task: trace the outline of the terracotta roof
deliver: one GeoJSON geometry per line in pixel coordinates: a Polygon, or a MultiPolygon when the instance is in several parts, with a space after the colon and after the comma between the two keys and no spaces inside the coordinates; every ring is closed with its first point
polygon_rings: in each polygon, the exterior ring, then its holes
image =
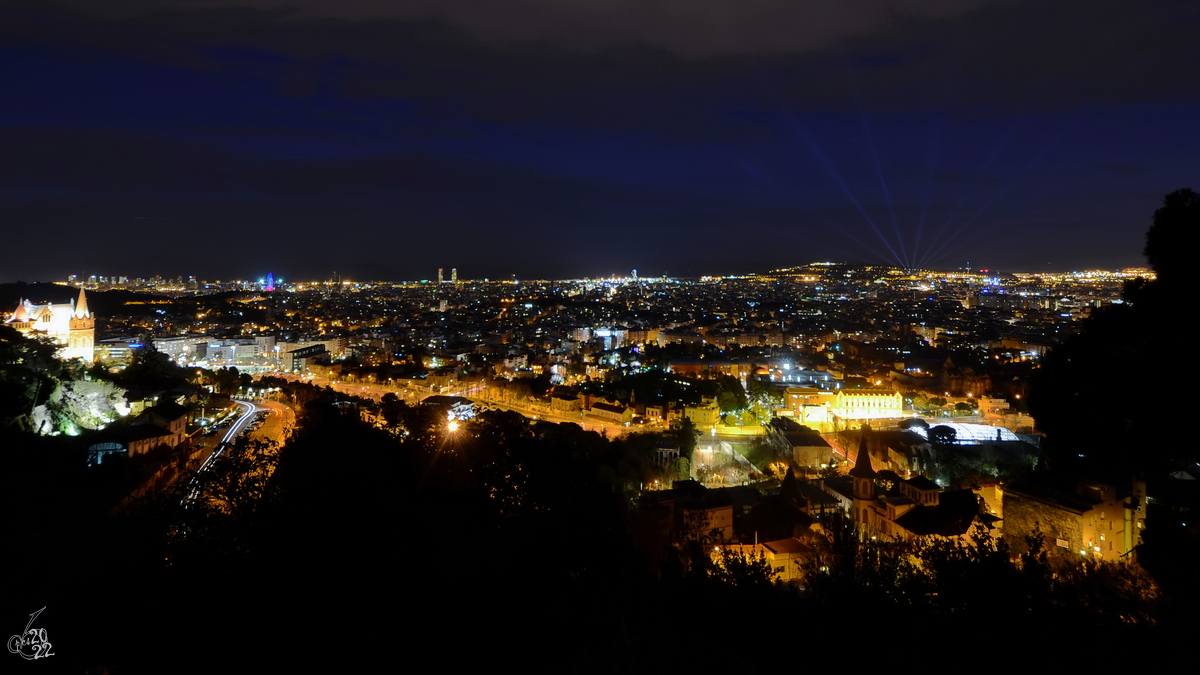
{"type": "Polygon", "coordinates": [[[23,299],[18,305],[16,310],[14,311],[13,316],[10,320],[10,322],[25,322],[30,320],[29,314],[26,308],[23,299]]]}

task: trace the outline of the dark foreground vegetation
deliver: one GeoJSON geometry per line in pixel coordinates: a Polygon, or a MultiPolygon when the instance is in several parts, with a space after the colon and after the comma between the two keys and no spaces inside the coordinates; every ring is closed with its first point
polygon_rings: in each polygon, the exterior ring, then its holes
{"type": "MultiPolygon", "coordinates": [[[[399,425],[389,430],[364,424],[356,407],[317,398],[306,409],[301,430],[277,455],[257,446],[233,453],[203,478],[197,499],[186,501],[187,481],[122,515],[99,509],[104,497],[86,489],[93,477],[51,466],[20,466],[21,481],[5,470],[6,513],[14,514],[4,540],[10,562],[9,623],[45,605],[41,621],[55,646],[59,665],[89,673],[211,672],[244,667],[350,672],[433,667],[455,671],[477,667],[563,672],[764,671],[771,666],[800,662],[837,668],[865,644],[970,657],[983,658],[982,645],[1031,641],[1070,649],[1100,643],[1150,646],[1189,626],[1146,574],[1124,566],[1051,568],[1037,550],[1017,560],[980,538],[973,546],[860,544],[836,518],[802,588],[771,584],[766,567],[753,561],[712,562],[700,537],[673,548],[641,518],[632,497],[646,462],[636,443],[607,440],[572,425],[532,424],[512,413],[488,413],[451,433],[435,408],[405,408],[399,425]]],[[[50,457],[53,446],[16,452],[12,455],[50,457]]]]}

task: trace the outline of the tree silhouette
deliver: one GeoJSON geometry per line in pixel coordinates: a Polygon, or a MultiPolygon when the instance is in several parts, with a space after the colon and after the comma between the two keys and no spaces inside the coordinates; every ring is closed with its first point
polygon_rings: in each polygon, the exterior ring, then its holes
{"type": "Polygon", "coordinates": [[[943,425],[938,425],[929,429],[928,436],[930,443],[939,449],[943,449],[953,445],[957,442],[957,432],[954,428],[943,425]]]}
{"type": "Polygon", "coordinates": [[[1152,224],[1146,235],[1146,244],[1143,252],[1161,284],[1168,286],[1182,285],[1187,274],[1192,271],[1193,241],[1200,231],[1200,195],[1190,189],[1181,189],[1165,196],[1163,206],[1155,211],[1152,224]]]}
{"type": "Polygon", "coordinates": [[[1200,230],[1200,199],[1192,190],[1179,190],[1164,197],[1164,205],[1156,211],[1147,236],[1146,255],[1159,277],[1151,283],[1127,286],[1126,303],[1101,308],[1085,321],[1081,331],[1050,351],[1032,377],[1028,406],[1040,430],[1047,434],[1047,448],[1052,468],[1074,471],[1079,470],[1126,480],[1132,473],[1145,472],[1149,481],[1166,474],[1172,466],[1200,459],[1194,445],[1179,443],[1174,425],[1158,422],[1153,415],[1155,403],[1187,401],[1186,380],[1168,365],[1145,368],[1138,384],[1154,396],[1142,405],[1118,405],[1110,396],[1111,368],[1150,363],[1165,356],[1171,348],[1163,339],[1178,332],[1180,302],[1187,291],[1185,257],[1190,255],[1190,237],[1200,230]],[[1113,442],[1122,438],[1137,439],[1136,443],[1113,442]]]}
{"type": "Polygon", "coordinates": [[[127,388],[141,387],[151,389],[165,389],[186,383],[190,372],[176,364],[169,356],[157,350],[150,339],[146,338],[143,345],[133,350],[131,363],[114,378],[121,385],[127,388]]]}

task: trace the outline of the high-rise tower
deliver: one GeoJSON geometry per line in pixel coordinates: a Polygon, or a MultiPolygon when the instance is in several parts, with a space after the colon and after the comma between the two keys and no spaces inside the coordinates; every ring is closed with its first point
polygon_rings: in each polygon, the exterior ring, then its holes
{"type": "Polygon", "coordinates": [[[437,279],[437,283],[442,285],[443,281],[443,268],[438,267],[437,279]]]}

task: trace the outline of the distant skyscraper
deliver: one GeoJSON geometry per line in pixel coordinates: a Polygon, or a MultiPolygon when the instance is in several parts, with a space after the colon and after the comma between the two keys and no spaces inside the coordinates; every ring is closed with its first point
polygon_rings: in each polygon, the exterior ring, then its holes
{"type": "Polygon", "coordinates": [[[638,278],[637,270],[635,267],[632,271],[632,278],[635,282],[638,278]]]}
{"type": "Polygon", "coordinates": [[[263,290],[267,292],[273,292],[275,289],[273,273],[268,273],[266,278],[266,282],[263,290]]]}
{"type": "Polygon", "coordinates": [[[457,280],[457,270],[456,268],[452,268],[451,275],[451,282],[456,284],[457,280]]]}
{"type": "Polygon", "coordinates": [[[443,268],[438,267],[438,271],[437,278],[437,283],[442,285],[443,281],[443,268]]]}

